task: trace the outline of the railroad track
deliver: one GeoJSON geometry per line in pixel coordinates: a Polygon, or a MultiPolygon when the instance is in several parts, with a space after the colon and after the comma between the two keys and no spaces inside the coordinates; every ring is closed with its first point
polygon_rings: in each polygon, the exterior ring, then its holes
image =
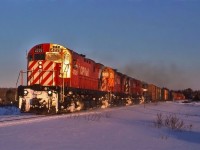
{"type": "Polygon", "coordinates": [[[0,126],[3,126],[8,125],[21,123],[30,121],[36,119],[42,118],[43,117],[47,117],[44,115],[15,115],[13,116],[4,116],[0,117],[0,126]]]}
{"type": "Polygon", "coordinates": [[[36,118],[45,117],[41,115],[40,116],[36,115],[29,115],[31,116],[27,115],[16,115],[14,116],[6,116],[0,117],[0,123],[3,122],[7,122],[19,120],[23,120],[36,118]]]}

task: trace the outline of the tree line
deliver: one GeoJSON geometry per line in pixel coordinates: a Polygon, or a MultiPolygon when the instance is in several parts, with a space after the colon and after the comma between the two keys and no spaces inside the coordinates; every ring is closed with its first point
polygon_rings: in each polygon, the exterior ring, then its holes
{"type": "Polygon", "coordinates": [[[15,88],[0,88],[0,105],[14,104],[16,101],[15,102],[16,97],[15,99],[16,96],[16,93],[17,89],[15,88]]]}
{"type": "Polygon", "coordinates": [[[180,92],[182,92],[184,94],[185,98],[191,100],[196,101],[200,101],[200,90],[193,90],[190,88],[188,88],[184,90],[180,90],[180,92]]]}

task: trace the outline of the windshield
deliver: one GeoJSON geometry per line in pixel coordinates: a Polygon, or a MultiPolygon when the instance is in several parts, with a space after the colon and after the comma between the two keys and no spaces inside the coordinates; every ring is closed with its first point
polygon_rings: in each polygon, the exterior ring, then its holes
{"type": "Polygon", "coordinates": [[[34,54],[34,60],[45,60],[45,54],[34,54]]]}

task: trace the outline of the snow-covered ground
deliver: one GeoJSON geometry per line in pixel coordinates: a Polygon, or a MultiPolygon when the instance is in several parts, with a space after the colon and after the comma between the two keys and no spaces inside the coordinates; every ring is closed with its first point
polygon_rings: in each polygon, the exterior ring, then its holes
{"type": "Polygon", "coordinates": [[[136,105],[118,108],[104,109],[94,111],[77,113],[64,115],[44,117],[21,121],[17,120],[13,122],[4,122],[0,123],[0,150],[25,150],[29,149],[40,150],[109,150],[113,149],[116,150],[172,150],[199,150],[200,146],[200,105],[194,104],[185,104],[179,103],[167,102],[165,103],[152,104],[140,105],[136,105]],[[185,128],[190,126],[190,128],[183,129],[182,131],[175,131],[166,127],[156,128],[153,122],[156,120],[156,115],[161,112],[164,116],[170,114],[176,114],[177,117],[183,120],[185,128]]]}
{"type": "Polygon", "coordinates": [[[19,115],[20,114],[20,110],[17,108],[13,106],[7,106],[3,107],[0,107],[0,116],[3,115],[11,115],[9,114],[15,115],[19,115]]]}

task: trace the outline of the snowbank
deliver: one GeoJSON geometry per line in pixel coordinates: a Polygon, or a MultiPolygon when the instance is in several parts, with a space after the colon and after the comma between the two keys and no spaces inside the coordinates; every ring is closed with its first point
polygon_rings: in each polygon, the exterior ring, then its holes
{"type": "Polygon", "coordinates": [[[0,107],[0,115],[19,115],[20,114],[20,110],[16,107],[12,106],[3,106],[5,107],[0,107]]]}

